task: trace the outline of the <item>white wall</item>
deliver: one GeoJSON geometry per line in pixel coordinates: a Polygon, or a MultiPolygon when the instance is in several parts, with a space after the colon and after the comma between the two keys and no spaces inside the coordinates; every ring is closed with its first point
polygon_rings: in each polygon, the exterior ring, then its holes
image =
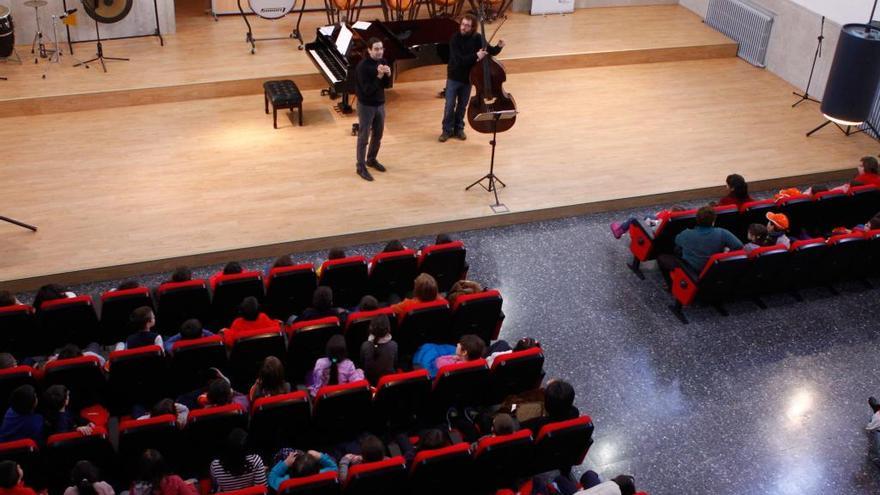
{"type": "MultiPolygon", "coordinates": [[[[873,4],[873,0],[791,0],[796,3],[819,15],[823,15],[841,25],[849,23],[866,23],[871,12],[873,4]]],[[[876,13],[874,19],[880,18],[876,13]]]]}
{"type": "MultiPolygon", "coordinates": [[[[583,8],[606,7],[624,6],[645,5],[676,4],[679,0],[575,0],[575,9],[583,8]]],[[[511,7],[512,10],[518,12],[529,12],[532,0],[514,0],[511,7]]]]}
{"type": "MultiPolygon", "coordinates": [[[[121,21],[111,24],[100,24],[101,39],[106,38],[148,34],[155,32],[155,17],[153,0],[134,0],[133,6],[129,14],[121,21]]],[[[34,9],[23,5],[24,0],[0,0],[0,4],[10,6],[15,27],[15,45],[31,45],[36,29],[34,9]]],[[[67,9],[77,8],[77,27],[71,27],[71,40],[93,40],[95,36],[95,22],[85,13],[80,0],[67,0],[67,9]]],[[[40,8],[40,22],[44,37],[44,42],[48,43],[52,37],[52,15],[60,15],[63,11],[63,0],[47,0],[49,5],[40,8]]],[[[163,34],[175,32],[174,0],[157,0],[160,27],[163,34]]],[[[59,42],[65,42],[65,28],[59,20],[57,29],[59,42]]],[[[31,54],[20,49],[19,54],[26,59],[31,54]]],[[[76,55],[84,54],[83,50],[75,46],[76,55]]],[[[93,47],[88,49],[88,53],[93,52],[93,47]]],[[[114,56],[112,52],[107,56],[114,56]]]]}
{"type": "MultiPolygon", "coordinates": [[[[775,14],[767,56],[767,69],[784,79],[799,89],[804,90],[808,79],[810,68],[817,43],[822,15],[796,2],[804,3],[809,2],[824,3],[829,5],[848,2],[862,2],[866,0],[750,0],[775,14]]],[[[817,61],[816,70],[810,90],[811,95],[822,97],[842,24],[827,19],[825,26],[822,57],[817,61]]],[[[704,18],[710,0],[680,0],[680,4],[704,18]]],[[[870,11],[870,7],[864,17],[866,21],[870,11]]],[[[844,11],[840,9],[838,16],[844,11]]]]}

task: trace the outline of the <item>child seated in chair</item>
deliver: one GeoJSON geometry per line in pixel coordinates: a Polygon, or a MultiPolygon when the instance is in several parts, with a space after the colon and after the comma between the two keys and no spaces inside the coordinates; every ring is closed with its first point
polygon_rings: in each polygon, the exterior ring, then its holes
{"type": "Polygon", "coordinates": [[[280,451],[274,458],[280,459],[269,472],[268,481],[269,487],[276,492],[284,482],[290,479],[306,477],[320,473],[337,470],[337,462],[327,454],[312,450],[306,452],[287,448],[280,451]]]}

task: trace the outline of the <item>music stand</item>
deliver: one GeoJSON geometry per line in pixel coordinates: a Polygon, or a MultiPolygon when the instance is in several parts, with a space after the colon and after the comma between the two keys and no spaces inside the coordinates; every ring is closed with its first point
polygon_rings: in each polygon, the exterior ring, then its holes
{"type": "Polygon", "coordinates": [[[33,226],[5,216],[0,216],[0,221],[4,221],[24,228],[36,232],[38,227],[33,226]]]}
{"type": "Polygon", "coordinates": [[[494,193],[495,203],[493,206],[493,210],[497,207],[502,206],[499,201],[496,182],[501,184],[502,188],[507,186],[494,172],[494,164],[497,130],[497,123],[501,120],[512,119],[518,114],[518,110],[503,110],[481,113],[474,117],[475,121],[492,121],[492,130],[493,136],[490,144],[492,148],[489,172],[465,188],[466,191],[478,184],[487,191],[494,193]],[[482,181],[488,179],[488,186],[482,184],[482,181]]]}

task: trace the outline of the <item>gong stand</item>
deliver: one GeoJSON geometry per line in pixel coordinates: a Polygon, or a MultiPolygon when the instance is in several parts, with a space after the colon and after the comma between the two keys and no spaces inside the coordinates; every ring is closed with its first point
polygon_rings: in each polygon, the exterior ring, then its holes
{"type": "MultiPolygon", "coordinates": [[[[149,34],[125,36],[116,38],[106,38],[104,41],[111,39],[126,39],[157,36],[160,41],[160,46],[164,46],[164,39],[160,27],[157,0],[153,0],[155,21],[155,29],[153,33],[149,34]]],[[[70,25],[66,25],[67,41],[70,55],[73,55],[73,44],[76,43],[94,42],[97,40],[79,40],[71,41],[70,25]]],[[[67,4],[67,0],[62,0],[63,8],[65,12],[68,10],[67,4]]],[[[86,12],[83,13],[88,16],[86,12]]]]}

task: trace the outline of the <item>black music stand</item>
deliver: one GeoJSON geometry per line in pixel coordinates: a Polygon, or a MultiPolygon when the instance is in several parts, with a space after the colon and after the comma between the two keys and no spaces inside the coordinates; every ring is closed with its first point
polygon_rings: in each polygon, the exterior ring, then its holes
{"type": "Polygon", "coordinates": [[[476,121],[492,121],[492,127],[493,135],[492,139],[489,143],[492,148],[489,172],[465,188],[466,191],[478,184],[487,191],[494,193],[495,200],[495,204],[491,205],[494,211],[497,207],[503,206],[499,201],[496,182],[500,184],[502,188],[507,186],[494,172],[494,163],[498,121],[515,118],[518,113],[518,110],[503,110],[501,111],[486,112],[477,115],[474,119],[476,121]],[[488,179],[488,187],[481,182],[488,179]]]}
{"type": "Polygon", "coordinates": [[[0,221],[4,221],[24,228],[36,232],[38,227],[33,226],[5,216],[0,216],[0,221]]]}

